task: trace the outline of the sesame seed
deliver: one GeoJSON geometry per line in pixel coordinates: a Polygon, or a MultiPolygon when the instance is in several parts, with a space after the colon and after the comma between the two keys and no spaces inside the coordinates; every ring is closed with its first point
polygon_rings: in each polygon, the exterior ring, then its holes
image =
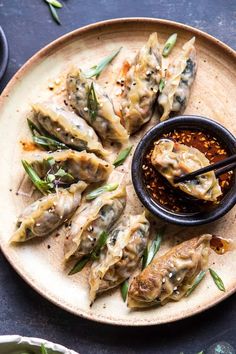
{"type": "Polygon", "coordinates": [[[58,131],[60,131],[62,129],[58,127],[58,128],[55,129],[58,131]]]}
{"type": "Polygon", "coordinates": [[[84,111],[87,112],[88,111],[88,107],[84,107],[84,111]]]}
{"type": "Polygon", "coordinates": [[[36,226],[40,226],[41,224],[40,223],[36,223],[36,226]]]}
{"type": "Polygon", "coordinates": [[[177,290],[177,286],[176,285],[173,289],[175,292],[177,290]]]}
{"type": "Polygon", "coordinates": [[[173,274],[171,271],[169,274],[169,278],[170,278],[174,275],[173,274]]]}
{"type": "Polygon", "coordinates": [[[162,280],[163,285],[165,283],[166,279],[164,277],[162,280]]]}

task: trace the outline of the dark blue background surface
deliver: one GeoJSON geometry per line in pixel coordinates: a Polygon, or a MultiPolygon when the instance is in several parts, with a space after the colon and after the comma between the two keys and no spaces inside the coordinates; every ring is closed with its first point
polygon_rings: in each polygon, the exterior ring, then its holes
{"type": "MultiPolygon", "coordinates": [[[[0,255],[0,334],[18,334],[39,337],[58,342],[78,351],[82,354],[89,353],[93,354],[120,353],[132,354],[137,353],[179,354],[181,351],[185,354],[195,354],[218,341],[226,341],[236,348],[236,295],[232,296],[226,301],[198,316],[168,325],[142,328],[121,328],[94,323],[71,315],[56,307],[35,293],[12,269],[2,255],[0,255]]],[[[11,77],[22,65],[25,61],[41,48],[59,36],[67,32],[90,23],[112,18],[143,16],[169,19],[185,23],[201,29],[217,37],[232,47],[236,50],[236,0],[200,0],[196,1],[176,0],[87,0],[65,0],[63,9],[59,12],[63,26],[59,26],[52,21],[47,6],[43,0],[0,0],[0,24],[4,29],[8,39],[10,48],[10,59],[8,69],[0,83],[1,91],[11,77]]]]}

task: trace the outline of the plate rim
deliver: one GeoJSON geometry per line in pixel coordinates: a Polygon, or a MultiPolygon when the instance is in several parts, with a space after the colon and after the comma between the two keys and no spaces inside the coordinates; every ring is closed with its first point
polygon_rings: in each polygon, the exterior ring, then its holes
{"type": "MultiPolygon", "coordinates": [[[[165,19],[146,17],[123,17],[125,18],[120,18],[105,20],[94,23],[78,28],[63,35],[48,44],[38,51],[26,61],[24,65],[15,73],[2,92],[0,96],[0,110],[9,96],[10,91],[17,81],[21,79],[28,70],[43,58],[55,50],[66,41],[70,41],[82,34],[83,34],[92,30],[100,29],[112,25],[124,23],[134,23],[138,22],[168,25],[182,29],[191,32],[212,42],[226,52],[236,61],[236,51],[232,48],[215,37],[203,31],[189,25],[178,22],[165,19]]],[[[146,319],[135,321],[130,321],[104,317],[97,314],[95,316],[90,312],[86,312],[83,310],[78,312],[69,307],[67,303],[61,303],[59,299],[53,299],[50,293],[43,292],[40,287],[31,281],[20,268],[16,266],[6,250],[1,244],[0,249],[7,260],[13,268],[28,285],[47,300],[66,311],[82,318],[85,318],[96,322],[120,326],[130,326],[134,327],[158,325],[175,322],[194,316],[215,306],[236,292],[236,286],[215,300],[214,298],[211,303],[204,307],[201,306],[196,309],[194,313],[190,313],[183,315],[179,314],[177,317],[168,319],[167,321],[158,320],[158,318],[150,321],[146,319]]]]}

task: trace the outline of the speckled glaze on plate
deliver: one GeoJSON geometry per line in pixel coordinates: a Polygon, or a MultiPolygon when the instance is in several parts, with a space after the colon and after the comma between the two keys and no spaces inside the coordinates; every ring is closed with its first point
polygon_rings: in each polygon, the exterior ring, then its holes
{"type": "MultiPolygon", "coordinates": [[[[22,151],[20,140],[30,135],[27,127],[26,120],[32,102],[50,97],[52,93],[48,88],[48,84],[60,76],[62,82],[70,64],[79,64],[83,70],[89,68],[114,49],[123,46],[119,55],[99,79],[109,93],[117,77],[119,69],[124,58],[133,56],[146,40],[151,32],[157,31],[162,45],[171,33],[178,32],[179,38],[177,45],[171,55],[175,54],[186,40],[196,35],[199,68],[188,106],[185,113],[201,115],[217,120],[235,134],[235,124],[232,123],[236,113],[235,99],[236,95],[236,55],[233,50],[209,35],[191,27],[165,20],[141,18],[111,20],[95,24],[79,29],[60,38],[43,49],[30,59],[14,77],[1,95],[0,142],[1,195],[0,202],[0,237],[2,251],[15,269],[35,290],[57,305],[77,315],[97,321],[113,324],[134,326],[160,324],[182,319],[200,312],[220,302],[236,290],[236,251],[229,252],[219,257],[211,251],[210,266],[214,268],[224,280],[226,292],[220,292],[208,274],[191,296],[176,303],[170,303],[160,308],[152,308],[140,311],[130,311],[123,302],[118,289],[101,296],[90,309],[89,307],[87,278],[88,269],[74,276],[69,277],[63,263],[63,236],[57,237],[51,236],[42,240],[31,241],[27,244],[16,247],[9,246],[9,239],[15,227],[16,217],[33,198],[15,195],[23,176],[23,170],[21,165],[22,151]]],[[[164,252],[178,240],[182,240],[205,232],[234,239],[236,232],[235,208],[217,222],[206,226],[191,228],[169,226],[160,253],[164,252]]],[[[128,207],[126,212],[134,214],[143,210],[134,192],[130,177],[131,155],[124,166],[119,167],[117,173],[124,173],[124,180],[128,185],[128,207]]],[[[147,126],[131,140],[135,146],[145,131],[155,124],[155,116],[147,126]]],[[[59,91],[64,88],[59,85],[54,91],[59,91]]]]}
{"type": "Polygon", "coordinates": [[[0,336],[0,350],[1,354],[20,354],[24,352],[22,351],[29,351],[29,353],[39,354],[41,354],[41,349],[40,349],[42,344],[48,349],[53,351],[54,354],[79,354],[62,346],[42,339],[30,337],[24,337],[17,335],[3,335],[5,336],[0,336]]]}

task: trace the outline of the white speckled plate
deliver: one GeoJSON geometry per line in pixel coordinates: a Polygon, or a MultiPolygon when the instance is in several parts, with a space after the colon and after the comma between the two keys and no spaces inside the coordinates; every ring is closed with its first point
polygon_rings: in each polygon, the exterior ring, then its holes
{"type": "Polygon", "coordinates": [[[62,346],[42,339],[30,337],[24,337],[17,335],[6,335],[4,336],[0,336],[0,354],[21,354],[27,351],[30,353],[41,354],[41,345],[44,344],[45,348],[53,351],[53,354],[79,354],[62,346]]]}
{"type": "MultiPolygon", "coordinates": [[[[0,208],[0,237],[2,251],[15,269],[34,289],[57,305],[75,314],[97,321],[120,325],[133,325],[131,326],[158,324],[178,320],[209,308],[234,292],[236,288],[236,251],[229,252],[222,256],[218,256],[212,252],[210,258],[210,264],[224,280],[227,292],[220,292],[208,275],[192,295],[176,303],[170,303],[160,308],[153,308],[140,311],[130,311],[122,301],[119,290],[113,291],[99,298],[91,309],[89,305],[87,279],[88,269],[72,277],[67,276],[68,271],[63,264],[63,236],[57,237],[51,236],[43,240],[38,240],[16,247],[9,246],[9,239],[15,227],[16,217],[33,199],[16,194],[24,172],[20,162],[23,153],[20,141],[30,135],[26,123],[26,117],[29,113],[31,102],[48,97],[53,94],[59,96],[63,95],[64,75],[72,63],[78,64],[84,69],[93,66],[103,57],[118,47],[123,47],[119,55],[99,79],[109,92],[124,58],[133,56],[146,40],[151,32],[157,31],[162,44],[172,32],[178,32],[179,39],[172,55],[178,51],[184,42],[195,35],[199,61],[198,72],[186,113],[204,115],[214,119],[225,125],[230,130],[236,132],[232,121],[236,116],[236,55],[234,51],[211,36],[191,27],[165,20],[132,18],[113,20],[91,25],[68,34],[53,42],[30,59],[14,77],[2,94],[0,105],[1,110],[0,125],[0,168],[1,174],[0,185],[1,189],[0,208]],[[48,89],[48,85],[60,76],[61,81],[53,92],[48,89]]],[[[210,232],[230,238],[235,238],[235,208],[217,223],[202,227],[187,229],[170,226],[160,253],[174,243],[177,237],[183,239],[205,232],[210,232]]],[[[128,199],[129,211],[136,213],[142,209],[136,198],[130,180],[130,158],[125,165],[125,177],[128,182],[128,199]]],[[[142,135],[143,131],[134,139],[135,144],[142,135]]],[[[155,117],[152,122],[146,129],[155,122],[155,117]]]]}

